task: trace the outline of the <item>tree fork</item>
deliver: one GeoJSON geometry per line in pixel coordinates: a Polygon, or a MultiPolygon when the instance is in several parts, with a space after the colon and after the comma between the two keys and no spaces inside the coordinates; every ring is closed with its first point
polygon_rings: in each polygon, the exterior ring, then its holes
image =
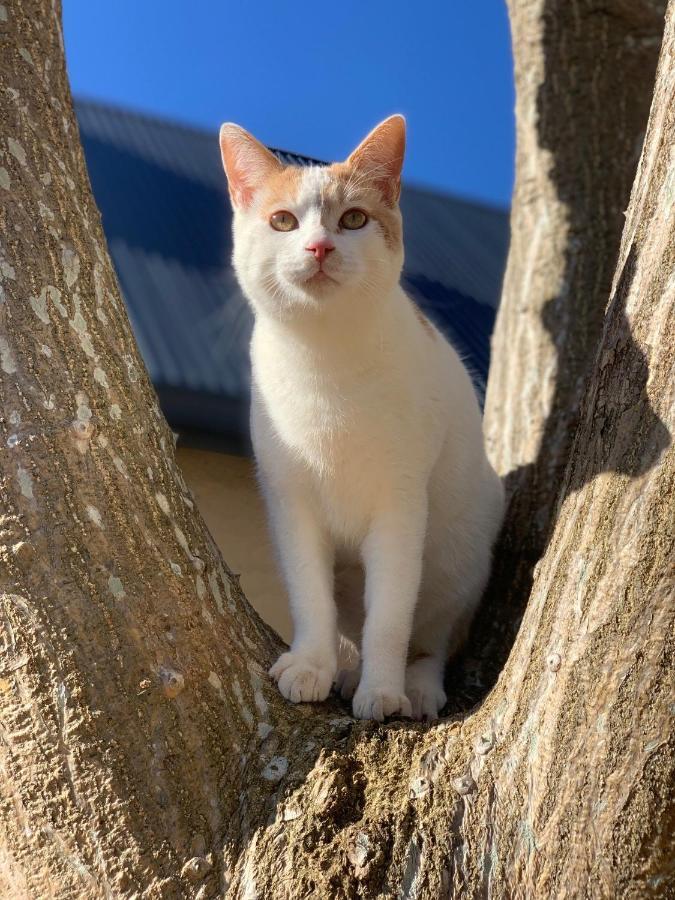
{"type": "Polygon", "coordinates": [[[65,73],[58,4],[15,1],[0,20],[3,157],[0,161],[0,347],[3,654],[0,677],[1,793],[0,891],[11,897],[373,897],[461,897],[664,896],[673,888],[672,831],[673,726],[670,712],[674,606],[672,602],[673,372],[675,65],[675,5],[670,4],[650,120],[626,221],[613,287],[564,477],[555,521],[511,655],[493,691],[473,713],[429,727],[399,721],[383,726],[353,721],[341,703],[295,707],[282,700],[264,673],[280,642],[252,611],[209,537],[174,461],[172,441],[133,341],[89,188],[65,73]]]}

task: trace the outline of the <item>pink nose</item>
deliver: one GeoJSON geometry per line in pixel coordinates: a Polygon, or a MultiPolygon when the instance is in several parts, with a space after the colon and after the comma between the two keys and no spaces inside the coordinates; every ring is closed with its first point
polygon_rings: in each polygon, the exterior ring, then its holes
{"type": "Polygon", "coordinates": [[[315,257],[319,262],[323,261],[326,255],[335,249],[334,243],[327,239],[320,239],[308,244],[305,249],[310,252],[314,253],[315,257]]]}

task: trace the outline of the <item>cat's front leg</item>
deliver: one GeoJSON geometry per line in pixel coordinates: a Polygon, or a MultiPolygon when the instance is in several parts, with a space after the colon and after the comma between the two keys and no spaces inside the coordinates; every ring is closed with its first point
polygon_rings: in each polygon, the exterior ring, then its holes
{"type": "Polygon", "coordinates": [[[333,596],[333,574],[334,552],[332,545],[318,518],[314,507],[301,492],[284,491],[283,497],[269,492],[267,497],[273,530],[280,558],[282,570],[289,595],[294,631],[291,649],[280,656],[270,670],[270,674],[277,682],[282,695],[293,702],[325,701],[337,672],[337,649],[338,641],[336,608],[333,596]]]}
{"type": "Polygon", "coordinates": [[[366,617],[362,641],[362,676],[353,700],[353,711],[356,718],[381,720],[386,716],[396,714],[411,716],[411,705],[405,693],[405,676],[407,653],[420,583],[427,518],[426,490],[420,489],[399,499],[377,515],[363,544],[362,552],[366,575],[365,605],[366,617]]]}

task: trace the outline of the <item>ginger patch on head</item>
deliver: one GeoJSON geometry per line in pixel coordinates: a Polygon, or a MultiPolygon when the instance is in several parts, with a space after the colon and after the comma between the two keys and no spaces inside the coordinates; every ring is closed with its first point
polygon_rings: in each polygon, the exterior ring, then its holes
{"type": "Polygon", "coordinates": [[[400,219],[393,210],[389,210],[385,207],[378,207],[371,215],[381,226],[383,233],[385,242],[388,248],[393,250],[400,246],[402,239],[402,228],[400,219]]]}
{"type": "Polygon", "coordinates": [[[266,180],[261,189],[260,198],[260,209],[266,217],[274,211],[296,202],[300,191],[303,175],[303,168],[298,166],[286,166],[280,170],[272,173],[266,180]]]}
{"type": "Polygon", "coordinates": [[[392,250],[398,249],[402,241],[402,227],[400,214],[396,205],[390,206],[386,203],[378,187],[361,171],[346,162],[333,164],[327,170],[330,177],[325,189],[325,203],[331,202],[341,205],[352,205],[364,208],[368,215],[380,225],[387,247],[392,250]]]}

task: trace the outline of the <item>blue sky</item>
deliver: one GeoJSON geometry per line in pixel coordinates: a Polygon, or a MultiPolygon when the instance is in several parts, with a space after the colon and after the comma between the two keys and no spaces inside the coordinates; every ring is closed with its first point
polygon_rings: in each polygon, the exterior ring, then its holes
{"type": "Polygon", "coordinates": [[[64,29],[71,84],[75,94],[108,101],[215,130],[224,119],[238,122],[268,144],[329,160],[344,158],[374,124],[392,112],[403,112],[408,120],[408,150],[404,175],[408,181],[501,205],[508,205],[512,187],[514,154],[513,81],[508,21],[504,0],[334,0],[330,3],[289,2],[285,0],[133,0],[64,0],[64,29]]]}

